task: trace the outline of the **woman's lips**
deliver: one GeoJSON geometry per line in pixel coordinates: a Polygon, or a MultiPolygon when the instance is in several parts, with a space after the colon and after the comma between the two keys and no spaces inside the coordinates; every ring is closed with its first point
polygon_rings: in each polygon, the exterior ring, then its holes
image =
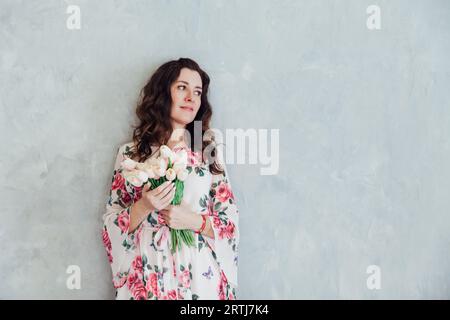
{"type": "Polygon", "coordinates": [[[193,108],[191,107],[185,106],[181,106],[182,109],[188,111],[192,112],[193,110],[193,108]]]}

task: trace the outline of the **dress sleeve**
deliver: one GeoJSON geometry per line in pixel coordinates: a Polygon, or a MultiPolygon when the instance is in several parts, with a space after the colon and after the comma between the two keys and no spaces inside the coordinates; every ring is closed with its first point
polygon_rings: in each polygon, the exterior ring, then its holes
{"type": "Polygon", "coordinates": [[[135,195],[127,192],[125,179],[122,173],[121,163],[124,159],[125,144],[118,149],[114,168],[108,200],[106,206],[106,211],[103,215],[103,227],[102,234],[103,242],[111,266],[113,278],[113,283],[115,288],[120,288],[125,284],[132,262],[139,253],[138,241],[142,223],[131,233],[129,231],[130,214],[131,206],[136,199],[135,195]]]}
{"type": "Polygon", "coordinates": [[[228,281],[237,287],[238,283],[237,278],[238,256],[239,234],[238,222],[239,218],[239,213],[224,162],[222,160],[218,162],[224,172],[218,175],[212,175],[211,184],[208,200],[208,215],[214,234],[214,239],[208,237],[204,237],[214,252],[216,260],[223,271],[228,281]]]}

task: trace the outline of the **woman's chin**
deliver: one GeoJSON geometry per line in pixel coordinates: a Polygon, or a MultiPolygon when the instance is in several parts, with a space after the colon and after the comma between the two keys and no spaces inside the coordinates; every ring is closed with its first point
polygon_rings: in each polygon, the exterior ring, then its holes
{"type": "Polygon", "coordinates": [[[176,121],[180,124],[184,126],[188,125],[190,123],[195,119],[191,117],[181,117],[176,121]]]}

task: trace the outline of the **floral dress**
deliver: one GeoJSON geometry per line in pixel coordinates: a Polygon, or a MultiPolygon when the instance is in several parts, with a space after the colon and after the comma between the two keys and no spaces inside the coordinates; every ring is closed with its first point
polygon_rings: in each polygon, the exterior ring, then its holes
{"type": "MultiPolygon", "coordinates": [[[[122,174],[120,164],[126,156],[130,157],[130,152],[133,142],[129,142],[119,147],[111,182],[110,194],[103,217],[102,237],[112,271],[112,277],[117,299],[142,299],[147,300],[186,299],[236,299],[239,233],[238,226],[238,211],[223,161],[218,162],[224,170],[224,174],[214,175],[209,171],[209,167],[201,161],[201,154],[186,147],[173,148],[174,153],[185,148],[188,154],[188,177],[184,183],[183,200],[187,202],[193,211],[199,214],[207,214],[214,232],[214,239],[194,233],[195,247],[183,246],[172,255],[170,250],[171,244],[170,229],[160,217],[158,210],[151,211],[148,215],[133,232],[129,232],[130,212],[132,204],[142,197],[142,187],[136,187],[126,181],[122,174]]],[[[156,147],[152,147],[152,157],[157,155],[156,147]]]]}

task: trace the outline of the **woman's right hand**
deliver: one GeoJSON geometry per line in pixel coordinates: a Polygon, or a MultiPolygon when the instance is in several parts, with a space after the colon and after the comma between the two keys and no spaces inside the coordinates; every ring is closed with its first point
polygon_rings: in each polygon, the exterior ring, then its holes
{"type": "Polygon", "coordinates": [[[155,209],[159,211],[164,209],[169,206],[172,201],[174,197],[176,188],[174,183],[169,182],[171,181],[167,181],[162,184],[156,188],[150,191],[150,184],[148,183],[144,186],[141,199],[139,200],[143,202],[144,207],[148,208],[150,212],[151,211],[156,210],[155,209]]]}

